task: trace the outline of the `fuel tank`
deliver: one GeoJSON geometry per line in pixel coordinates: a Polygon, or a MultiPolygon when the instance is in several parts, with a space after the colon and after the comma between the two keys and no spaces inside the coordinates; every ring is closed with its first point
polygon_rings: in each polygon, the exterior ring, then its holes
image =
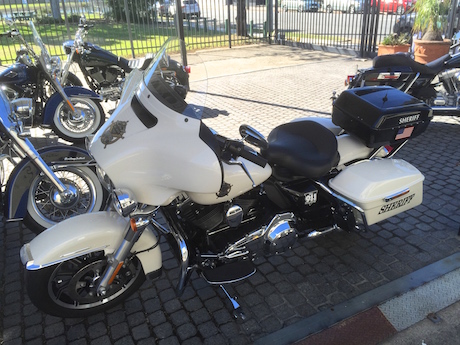
{"type": "Polygon", "coordinates": [[[29,66],[19,63],[15,63],[2,71],[0,74],[0,84],[7,86],[14,89],[20,88],[27,84],[36,84],[38,80],[38,69],[33,66],[29,66]]]}
{"type": "Polygon", "coordinates": [[[84,45],[86,52],[83,53],[82,58],[82,62],[84,66],[93,67],[104,67],[110,65],[118,65],[119,57],[116,55],[96,45],[89,42],[85,42],[84,45]]]}

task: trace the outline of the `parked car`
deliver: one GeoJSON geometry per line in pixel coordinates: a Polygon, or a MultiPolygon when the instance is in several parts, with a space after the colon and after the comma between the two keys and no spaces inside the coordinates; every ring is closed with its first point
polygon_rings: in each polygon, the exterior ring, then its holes
{"type": "MultiPolygon", "coordinates": [[[[182,6],[181,5],[183,17],[186,18],[195,17],[199,18],[201,16],[200,7],[196,0],[181,0],[182,6]]],[[[176,12],[176,4],[175,0],[159,0],[156,4],[158,14],[164,16],[168,15],[173,16],[176,12]]]]}
{"type": "MultiPolygon", "coordinates": [[[[415,4],[416,0],[381,0],[380,3],[380,12],[387,13],[394,13],[400,15],[404,13],[409,9],[415,4]]],[[[371,4],[377,4],[377,0],[372,0],[371,4]]]]}
{"type": "Polygon", "coordinates": [[[319,4],[316,1],[312,0],[283,0],[281,6],[282,10],[286,11],[291,10],[296,10],[299,12],[303,12],[307,11],[312,12],[317,12],[319,8],[319,4]]]}
{"type": "Polygon", "coordinates": [[[322,6],[326,12],[331,13],[334,11],[339,11],[351,13],[360,12],[362,12],[363,2],[362,0],[323,0],[323,2],[322,6]]]}

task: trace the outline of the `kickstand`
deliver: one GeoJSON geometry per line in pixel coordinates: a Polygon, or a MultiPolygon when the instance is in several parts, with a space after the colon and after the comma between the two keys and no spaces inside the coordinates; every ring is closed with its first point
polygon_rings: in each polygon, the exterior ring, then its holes
{"type": "Polygon", "coordinates": [[[235,319],[239,319],[244,320],[246,319],[246,317],[241,307],[237,301],[236,302],[236,297],[231,297],[223,285],[219,285],[226,295],[231,302],[234,310],[233,311],[233,315],[235,319]]]}

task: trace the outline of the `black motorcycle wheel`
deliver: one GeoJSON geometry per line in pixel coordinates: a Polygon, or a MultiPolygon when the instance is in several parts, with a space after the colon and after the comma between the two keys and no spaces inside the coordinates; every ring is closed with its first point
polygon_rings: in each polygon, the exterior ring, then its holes
{"type": "Polygon", "coordinates": [[[120,303],[135,292],[145,280],[145,275],[140,261],[135,257],[122,267],[112,284],[108,288],[104,296],[99,296],[96,291],[98,282],[107,265],[107,258],[103,252],[95,252],[68,260],[52,266],[32,271],[26,270],[26,284],[29,296],[33,304],[38,308],[48,314],[66,318],[70,317],[74,318],[87,317],[111,308],[120,303]]]}
{"type": "Polygon", "coordinates": [[[55,110],[52,126],[53,130],[60,138],[76,144],[84,144],[85,138],[90,135],[95,133],[102,126],[105,121],[105,115],[100,103],[89,98],[77,97],[69,97],[72,104],[76,111],[74,115],[65,101],[62,101],[55,110]]]}
{"type": "Polygon", "coordinates": [[[62,200],[59,195],[57,188],[51,183],[47,177],[40,175],[35,178],[32,183],[29,190],[27,204],[27,213],[24,219],[24,224],[32,231],[37,234],[43,231],[51,226],[68,218],[82,214],[99,211],[105,207],[105,202],[107,197],[107,193],[99,181],[96,174],[90,169],[85,167],[68,167],[54,171],[58,178],[67,186],[76,191],[76,197],[69,200],[62,200]]]}

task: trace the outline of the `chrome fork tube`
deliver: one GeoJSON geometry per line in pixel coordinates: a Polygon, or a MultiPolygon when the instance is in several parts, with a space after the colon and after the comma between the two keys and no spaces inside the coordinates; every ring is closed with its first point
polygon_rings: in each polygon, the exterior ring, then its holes
{"type": "Polygon", "coordinates": [[[71,52],[68,56],[65,64],[62,71],[61,76],[61,84],[64,83],[65,83],[66,79],[67,79],[70,68],[71,62],[72,64],[73,57],[75,53],[75,47],[73,47],[71,48],[71,52]]]}
{"type": "Polygon", "coordinates": [[[43,160],[38,153],[34,147],[27,138],[20,138],[18,134],[15,130],[10,129],[9,133],[14,140],[14,143],[20,147],[25,153],[38,167],[58,190],[61,193],[71,193],[68,189],[58,178],[47,164],[43,160]]]}

